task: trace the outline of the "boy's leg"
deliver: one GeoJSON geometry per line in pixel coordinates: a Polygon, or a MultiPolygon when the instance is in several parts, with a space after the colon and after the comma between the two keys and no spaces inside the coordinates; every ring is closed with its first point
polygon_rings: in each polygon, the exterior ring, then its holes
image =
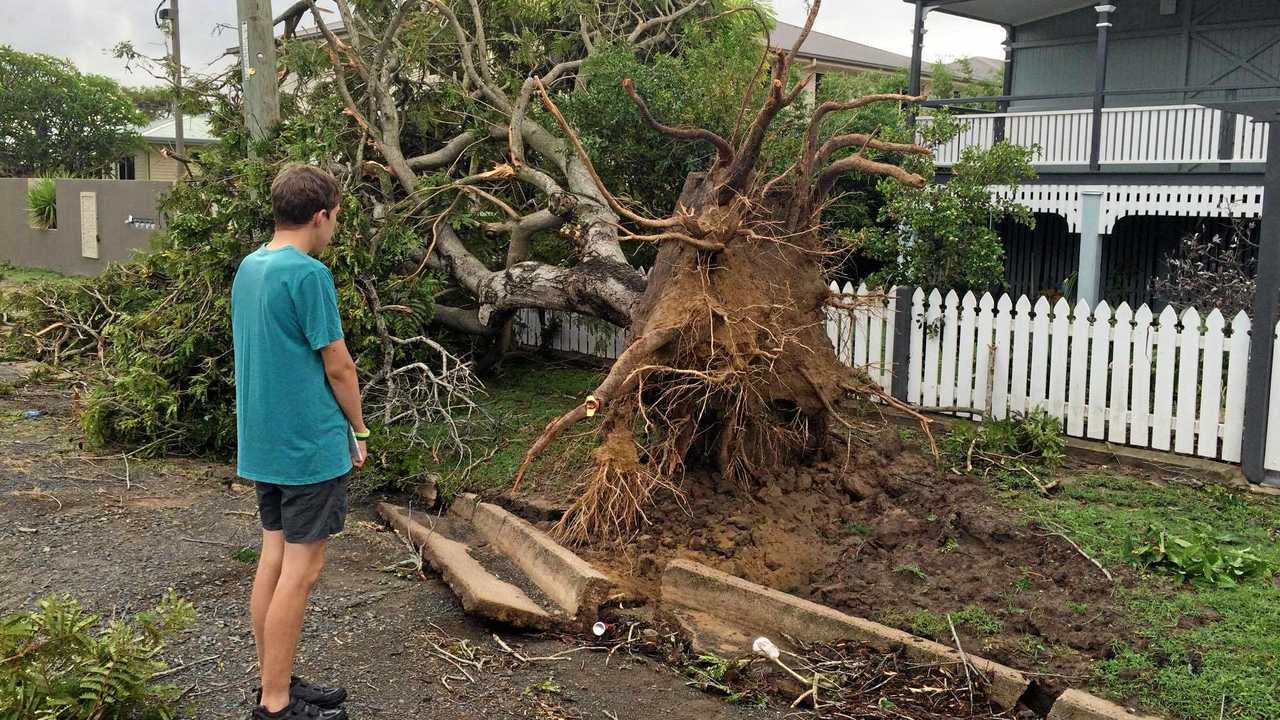
{"type": "Polygon", "coordinates": [[[263,652],[267,614],[281,573],[285,544],[283,530],[264,530],[261,549],[251,597],[250,610],[259,666],[261,670],[263,661],[263,652]]]}
{"type": "Polygon", "coordinates": [[[295,653],[301,632],[304,612],[309,594],[324,565],[327,541],[322,540],[306,544],[284,543],[281,571],[265,615],[261,646],[262,664],[262,704],[269,712],[278,712],[290,703],[290,684],[295,653]]]}

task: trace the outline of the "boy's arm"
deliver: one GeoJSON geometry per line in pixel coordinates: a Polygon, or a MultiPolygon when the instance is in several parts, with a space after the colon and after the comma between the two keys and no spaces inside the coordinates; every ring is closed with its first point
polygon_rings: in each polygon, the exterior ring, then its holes
{"type": "MultiPolygon", "coordinates": [[[[338,339],[320,349],[327,378],[335,397],[348,421],[356,432],[363,433],[368,431],[363,419],[361,395],[359,389],[356,366],[343,339],[338,339]]],[[[359,448],[359,457],[352,457],[353,463],[356,467],[362,467],[367,450],[365,441],[361,440],[358,444],[359,448]]]]}

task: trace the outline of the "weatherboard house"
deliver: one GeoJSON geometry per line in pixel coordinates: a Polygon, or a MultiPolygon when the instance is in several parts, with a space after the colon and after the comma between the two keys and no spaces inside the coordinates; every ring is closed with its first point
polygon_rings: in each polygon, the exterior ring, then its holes
{"type": "Polygon", "coordinates": [[[963,132],[936,151],[937,164],[944,175],[967,147],[988,147],[1001,139],[1035,148],[1039,178],[1021,185],[1014,197],[1037,214],[1035,230],[1011,223],[1001,229],[1006,247],[1006,281],[1012,293],[1034,296],[1047,290],[1063,290],[1089,302],[1151,302],[1150,280],[1162,272],[1165,257],[1187,233],[1204,228],[1226,231],[1233,218],[1255,218],[1262,215],[1269,128],[1255,110],[1269,100],[1280,102],[1280,1],[1262,0],[904,0],[916,6],[911,84],[919,89],[927,16],[945,13],[1003,26],[1007,33],[1004,85],[1001,97],[950,99],[930,102],[963,114],[963,132]]]}

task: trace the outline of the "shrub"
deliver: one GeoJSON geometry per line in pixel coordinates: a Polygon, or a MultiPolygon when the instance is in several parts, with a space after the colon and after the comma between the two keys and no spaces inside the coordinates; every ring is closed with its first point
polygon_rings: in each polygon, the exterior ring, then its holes
{"type": "Polygon", "coordinates": [[[1240,581],[1253,577],[1271,575],[1276,568],[1260,556],[1253,547],[1241,545],[1241,538],[1230,534],[1211,535],[1202,531],[1188,537],[1177,536],[1153,526],[1148,526],[1145,531],[1126,540],[1125,554],[1131,563],[1141,568],[1152,569],[1176,576],[1180,581],[1220,588],[1236,587],[1240,581]]]}
{"type": "Polygon", "coordinates": [[[34,181],[28,189],[27,198],[27,209],[31,226],[39,229],[48,230],[56,228],[57,222],[56,195],[56,183],[53,178],[45,177],[34,181]]]}
{"type": "Polygon", "coordinates": [[[99,617],[84,612],[78,602],[67,596],[40,599],[34,611],[17,613],[0,619],[0,703],[0,718],[7,720],[171,720],[179,691],[172,685],[152,683],[154,676],[167,668],[159,658],[166,641],[193,624],[194,607],[171,592],[155,608],[126,619],[113,620],[102,626],[99,617]]]}
{"type": "Polygon", "coordinates": [[[1028,463],[1053,468],[1065,459],[1066,438],[1062,431],[1060,420],[1040,407],[1024,414],[1016,414],[1010,419],[980,423],[965,423],[956,425],[947,437],[946,448],[949,454],[963,462],[981,462],[999,467],[1028,463]]]}

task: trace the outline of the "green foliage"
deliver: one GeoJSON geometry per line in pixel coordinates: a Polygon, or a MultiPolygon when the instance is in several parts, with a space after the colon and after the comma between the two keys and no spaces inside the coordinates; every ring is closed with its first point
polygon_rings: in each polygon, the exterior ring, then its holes
{"type": "Polygon", "coordinates": [[[48,176],[32,182],[27,192],[26,201],[29,220],[32,226],[41,229],[47,230],[57,228],[56,181],[48,176]]]}
{"type": "Polygon", "coordinates": [[[194,624],[194,607],[171,592],[153,609],[129,618],[102,623],[99,617],[84,612],[77,601],[66,596],[41,599],[33,611],[12,614],[0,620],[0,706],[0,720],[168,720],[174,717],[173,705],[180,692],[172,685],[153,683],[153,677],[167,668],[160,656],[167,641],[194,624]]]}
{"type": "Polygon", "coordinates": [[[918,564],[911,563],[901,565],[895,568],[893,572],[909,575],[919,580],[923,581],[928,579],[928,575],[920,568],[918,564]]]}
{"type": "MultiPolygon", "coordinates": [[[[967,148],[953,168],[950,180],[916,189],[883,179],[878,187],[886,199],[880,218],[885,227],[868,230],[861,238],[865,253],[887,264],[871,281],[880,286],[903,284],[962,291],[987,289],[1003,282],[1003,248],[996,226],[1006,218],[1032,227],[1034,221],[1031,212],[1008,197],[993,197],[991,187],[1013,188],[1036,174],[1030,160],[1037,150],[1001,142],[988,149],[967,148]]],[[[945,118],[929,129],[944,138],[955,127],[945,118]]],[[[932,162],[926,160],[914,169],[929,178],[933,173],[932,162]]]]}
{"type": "Polygon", "coordinates": [[[636,107],[621,90],[621,82],[629,77],[656,117],[666,124],[705,127],[727,138],[732,135],[739,110],[762,55],[760,23],[752,13],[738,13],[709,24],[691,24],[683,31],[681,53],[652,55],[623,42],[599,49],[583,68],[589,79],[587,85],[564,97],[562,108],[570,122],[581,134],[595,164],[613,191],[630,197],[659,212],[670,212],[688,173],[702,169],[715,152],[705,144],[677,141],[656,133],[640,121],[636,107]]]}
{"type": "Polygon", "coordinates": [[[123,89],[135,106],[137,110],[146,116],[148,120],[153,121],[169,116],[172,112],[172,106],[173,94],[171,89],[163,86],[147,86],[143,87],[124,87],[123,89]]]}
{"type": "Polygon", "coordinates": [[[727,701],[736,704],[762,704],[768,700],[762,688],[741,690],[734,690],[735,686],[740,685],[740,681],[752,662],[752,658],[732,659],[724,658],[712,653],[704,653],[682,666],[682,672],[692,680],[689,684],[704,691],[714,691],[724,695],[727,701]]]}
{"type": "Polygon", "coordinates": [[[1027,413],[1015,414],[1008,419],[978,423],[956,423],[944,440],[944,449],[955,462],[968,464],[976,461],[998,466],[1024,464],[1054,468],[1065,459],[1066,439],[1059,420],[1040,407],[1027,413]]]}
{"type": "Polygon", "coordinates": [[[1213,536],[1206,532],[1200,532],[1188,537],[1173,535],[1153,525],[1140,534],[1127,539],[1125,550],[1131,564],[1144,569],[1153,569],[1173,575],[1181,581],[1221,588],[1230,588],[1249,578],[1274,574],[1276,568],[1258,554],[1256,548],[1242,544],[1242,538],[1228,532],[1213,536]]]}
{"type": "MultiPolygon", "coordinates": [[[[74,282],[38,283],[13,300],[23,317],[14,336],[28,354],[37,353],[33,333],[53,323],[71,319],[102,337],[102,373],[83,398],[81,421],[89,439],[97,444],[120,443],[145,449],[145,454],[176,453],[229,454],[235,439],[233,370],[230,325],[230,284],[241,259],[270,237],[269,181],[281,165],[331,153],[345,129],[325,112],[288,119],[258,160],[244,158],[244,136],[230,122],[221,143],[205,150],[201,176],[179,184],[163,200],[163,210],[171,219],[165,232],[157,236],[151,252],[131,262],[112,265],[99,276],[74,282]]],[[[340,232],[321,258],[334,273],[347,342],[367,378],[382,362],[381,350],[360,278],[374,278],[383,304],[418,308],[416,314],[385,313],[390,331],[400,337],[413,337],[431,312],[433,292],[439,287],[433,276],[417,272],[411,254],[423,245],[417,229],[398,217],[382,220],[376,243],[368,196],[350,191],[344,195],[340,232]]],[[[81,342],[70,341],[60,349],[65,356],[90,349],[81,342]]],[[[398,352],[398,361],[415,355],[411,348],[398,352]]],[[[227,105],[221,117],[234,117],[239,111],[227,105]]]]}
{"type": "Polygon", "coordinates": [[[260,552],[257,548],[249,546],[243,546],[232,551],[230,557],[234,560],[247,564],[256,564],[260,558],[260,552]]]}
{"type": "Polygon", "coordinates": [[[62,172],[75,177],[94,177],[142,145],[135,128],[146,121],[117,82],[103,76],[82,74],[70,63],[52,56],[22,53],[7,46],[0,47],[0,128],[0,176],[30,177],[53,172],[62,172]]]}

